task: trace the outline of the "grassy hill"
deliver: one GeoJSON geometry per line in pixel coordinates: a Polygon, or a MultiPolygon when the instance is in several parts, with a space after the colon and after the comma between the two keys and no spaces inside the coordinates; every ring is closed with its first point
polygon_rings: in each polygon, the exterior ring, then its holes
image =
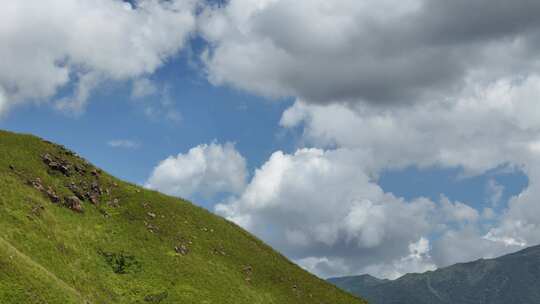
{"type": "Polygon", "coordinates": [[[408,274],[396,280],[380,280],[366,275],[362,276],[330,279],[329,281],[353,293],[362,294],[372,304],[449,304],[457,303],[464,304],[525,304],[540,303],[540,246],[536,246],[508,255],[494,259],[483,259],[467,263],[458,264],[445,268],[420,274],[408,274]]]}
{"type": "Polygon", "coordinates": [[[63,147],[33,137],[0,131],[0,303],[220,303],[242,304],[269,303],[287,304],[300,303],[354,304],[364,302],[309,274],[239,227],[188,202],[120,181],[96,168],[63,147]]]}

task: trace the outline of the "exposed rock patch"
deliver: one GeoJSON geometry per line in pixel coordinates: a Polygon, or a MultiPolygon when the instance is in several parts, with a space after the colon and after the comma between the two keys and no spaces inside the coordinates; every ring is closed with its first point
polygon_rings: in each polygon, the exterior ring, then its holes
{"type": "Polygon", "coordinates": [[[82,203],[80,199],[76,196],[69,196],[71,197],[67,197],[64,202],[67,207],[74,211],[81,213],[83,212],[82,203]]]}
{"type": "Polygon", "coordinates": [[[212,251],[214,255],[218,255],[225,256],[227,255],[225,250],[223,246],[221,244],[220,246],[213,249],[213,251],[212,251]]]}
{"type": "Polygon", "coordinates": [[[188,255],[189,253],[189,249],[186,244],[180,244],[174,247],[175,251],[175,252],[183,256],[188,255]]]}
{"type": "Polygon", "coordinates": [[[249,283],[251,283],[252,279],[253,271],[253,267],[250,265],[246,265],[243,269],[242,271],[245,276],[245,281],[249,283]]]}
{"type": "Polygon", "coordinates": [[[148,230],[149,232],[153,233],[157,233],[159,231],[159,227],[153,224],[146,221],[144,221],[145,226],[148,230]]]}
{"type": "Polygon", "coordinates": [[[42,156],[42,161],[48,166],[50,170],[59,172],[66,176],[70,177],[71,166],[66,160],[58,158],[55,158],[49,154],[45,154],[43,155],[42,156]]]}
{"type": "Polygon", "coordinates": [[[56,203],[60,202],[61,199],[60,198],[56,193],[51,187],[48,187],[46,191],[46,193],[51,202],[56,203]]]}

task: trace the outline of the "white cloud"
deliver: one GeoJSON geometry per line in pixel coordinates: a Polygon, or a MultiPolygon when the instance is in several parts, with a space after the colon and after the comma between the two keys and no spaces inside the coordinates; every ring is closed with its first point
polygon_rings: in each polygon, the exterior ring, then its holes
{"type": "Polygon", "coordinates": [[[486,241],[487,240],[505,245],[507,247],[514,247],[518,246],[519,247],[523,247],[527,246],[527,243],[522,239],[517,239],[510,237],[497,237],[492,234],[492,232],[490,232],[483,237],[486,241]]]}
{"type": "Polygon", "coordinates": [[[7,102],[6,97],[1,87],[0,88],[0,115],[4,114],[7,110],[7,102]]]}
{"type": "Polygon", "coordinates": [[[533,75],[538,73],[539,56],[537,51],[540,25],[534,18],[540,11],[540,4],[525,0],[494,4],[489,0],[457,1],[433,0],[409,0],[405,1],[375,0],[231,0],[225,5],[206,10],[198,21],[201,33],[211,44],[202,57],[206,65],[209,80],[216,85],[229,85],[269,97],[297,97],[309,103],[368,102],[381,104],[398,103],[406,104],[423,100],[445,99],[461,92],[465,83],[489,83],[508,77],[533,75]],[[473,15],[469,12],[482,10],[485,14],[473,15]]]}
{"type": "Polygon", "coordinates": [[[317,149],[302,149],[293,154],[274,153],[267,162],[256,171],[254,177],[242,193],[217,206],[216,211],[253,232],[304,266],[311,269],[321,275],[334,275],[346,269],[349,274],[364,268],[374,263],[392,263],[408,253],[410,244],[416,242],[432,229],[431,219],[436,212],[436,204],[426,199],[419,199],[408,202],[386,193],[363,172],[358,152],[345,149],[329,151],[317,149]]]}
{"type": "Polygon", "coordinates": [[[482,211],[482,219],[488,220],[492,220],[496,218],[497,215],[494,209],[490,208],[484,208],[482,211]]]}
{"type": "MultiPolygon", "coordinates": [[[[508,166],[521,170],[529,177],[529,185],[520,195],[513,197],[502,213],[495,214],[493,209],[486,210],[481,216],[479,211],[459,202],[450,202],[444,197],[438,205],[437,218],[439,225],[433,227],[432,233],[443,233],[434,241],[434,262],[439,266],[481,257],[489,257],[515,250],[525,245],[540,244],[540,205],[538,201],[540,194],[540,164],[535,147],[540,137],[540,107],[536,100],[540,93],[540,78],[533,76],[516,81],[502,80],[487,86],[478,86],[456,99],[440,104],[414,105],[403,107],[383,108],[366,105],[358,105],[352,108],[340,105],[319,106],[298,102],[283,114],[281,125],[287,128],[302,126],[304,130],[304,141],[312,146],[354,150],[358,159],[356,168],[376,177],[383,170],[413,166],[424,167],[463,168],[465,176],[480,174],[498,168],[508,166]]],[[[490,193],[493,202],[501,200],[503,187],[491,182],[490,193]]]]}
{"type": "Polygon", "coordinates": [[[138,149],[136,148],[139,148],[141,144],[136,141],[131,140],[127,139],[114,139],[116,140],[111,140],[107,143],[110,147],[115,148],[138,149]]]}
{"type": "Polygon", "coordinates": [[[371,166],[373,171],[378,171],[382,168],[398,168],[409,165],[455,167],[461,166],[470,174],[479,173],[509,163],[520,167],[530,152],[529,147],[531,143],[536,142],[540,132],[540,109],[535,97],[540,95],[540,77],[530,77],[518,83],[510,81],[501,81],[487,87],[479,87],[469,94],[447,103],[388,108],[384,108],[358,105],[354,109],[339,105],[321,106],[308,105],[302,102],[298,102],[284,114],[281,123],[285,128],[303,124],[306,140],[313,145],[330,147],[334,146],[360,148],[366,155],[366,166],[371,166]]]}
{"type": "Polygon", "coordinates": [[[431,249],[429,240],[425,238],[421,238],[417,242],[409,244],[408,251],[409,249],[409,254],[388,264],[377,264],[366,267],[363,272],[372,274],[377,277],[396,279],[408,273],[421,273],[434,270],[438,267],[433,262],[430,253],[431,249]]]}
{"type": "Polygon", "coordinates": [[[155,189],[171,195],[189,198],[198,194],[210,197],[220,193],[236,193],[240,192],[244,189],[247,176],[246,161],[235,148],[233,144],[229,143],[222,145],[213,143],[209,145],[200,145],[191,149],[185,154],[179,154],[175,157],[171,156],[159,163],[154,169],[145,186],[151,189],[155,189]]]}
{"type": "Polygon", "coordinates": [[[425,198],[406,201],[382,190],[370,175],[370,165],[364,166],[364,161],[368,159],[361,149],[342,148],[327,150],[313,149],[298,149],[294,154],[275,152],[266,163],[259,168],[244,191],[216,206],[216,212],[241,225],[286,254],[307,269],[322,276],[348,275],[368,272],[379,277],[394,278],[408,272],[420,272],[433,269],[436,265],[430,255],[427,237],[440,232],[444,233],[453,227],[465,227],[476,224],[481,217],[477,210],[461,202],[453,202],[443,196],[438,204],[425,198]]]}
{"type": "Polygon", "coordinates": [[[535,100],[540,94],[540,78],[530,77],[519,82],[501,81],[486,87],[478,87],[457,99],[446,103],[383,108],[365,104],[352,107],[335,104],[323,106],[298,102],[283,114],[281,125],[287,128],[303,127],[303,142],[318,148],[300,149],[291,155],[276,151],[258,170],[244,192],[218,205],[216,211],[247,228],[309,269],[321,275],[352,274],[366,272],[385,277],[394,277],[406,271],[418,271],[483,257],[491,257],[518,249],[525,244],[540,243],[540,206],[537,199],[540,195],[540,163],[533,147],[540,137],[540,108],[535,100]],[[507,209],[495,215],[493,209],[481,212],[462,202],[453,202],[444,196],[437,203],[423,198],[406,201],[383,191],[377,183],[377,178],[383,170],[410,167],[463,168],[464,177],[481,174],[497,168],[508,166],[522,170],[529,178],[530,185],[523,193],[511,199],[507,209]],[[428,257],[420,260],[411,257],[409,245],[423,238],[433,239],[433,248],[428,257]]]}
{"type": "Polygon", "coordinates": [[[459,202],[451,202],[448,198],[443,195],[440,202],[441,207],[442,215],[445,216],[447,222],[464,223],[470,223],[475,222],[480,218],[479,212],[475,209],[463,203],[459,202]]]}
{"type": "Polygon", "coordinates": [[[435,264],[439,267],[444,267],[456,263],[467,262],[482,258],[492,258],[522,249],[522,247],[514,244],[507,244],[491,238],[485,238],[480,231],[476,227],[468,226],[462,229],[458,230],[451,229],[444,232],[442,236],[435,241],[432,252],[435,264]]]}
{"type": "Polygon", "coordinates": [[[529,144],[529,148],[531,151],[532,152],[536,153],[540,153],[540,141],[535,141],[537,142],[533,142],[529,144]]]}
{"type": "Polygon", "coordinates": [[[138,1],[136,9],[124,1],[98,0],[83,0],[79,1],[55,0],[29,2],[9,0],[2,3],[0,17],[3,26],[0,31],[0,87],[4,92],[8,105],[31,101],[42,102],[54,97],[60,88],[74,86],[73,96],[66,97],[58,102],[58,107],[71,111],[79,111],[83,109],[92,90],[105,80],[125,80],[153,73],[169,57],[181,50],[186,39],[195,26],[195,0],[179,0],[169,1],[147,0],[138,1]]]}
{"type": "Polygon", "coordinates": [[[338,258],[335,258],[331,260],[326,257],[308,257],[304,258],[294,261],[303,268],[310,272],[318,275],[325,278],[336,277],[341,276],[344,274],[349,273],[350,267],[342,260],[338,258]]]}

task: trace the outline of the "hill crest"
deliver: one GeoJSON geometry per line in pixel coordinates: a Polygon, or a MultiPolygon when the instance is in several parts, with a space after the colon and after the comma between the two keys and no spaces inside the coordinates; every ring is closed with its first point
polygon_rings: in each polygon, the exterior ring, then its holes
{"type": "Polygon", "coordinates": [[[61,146],[30,136],[0,131],[0,268],[0,303],[266,303],[365,303],[306,272],[236,225],[188,202],[120,181],[61,146]]]}

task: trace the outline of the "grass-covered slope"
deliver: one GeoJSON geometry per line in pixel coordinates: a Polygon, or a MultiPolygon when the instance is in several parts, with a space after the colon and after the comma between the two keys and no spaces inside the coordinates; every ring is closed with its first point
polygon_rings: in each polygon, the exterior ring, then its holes
{"type": "Polygon", "coordinates": [[[237,226],[187,202],[123,182],[103,172],[61,147],[30,136],[0,131],[0,303],[220,303],[243,304],[267,303],[292,304],[324,303],[331,304],[363,302],[307,273],[237,226]]]}

